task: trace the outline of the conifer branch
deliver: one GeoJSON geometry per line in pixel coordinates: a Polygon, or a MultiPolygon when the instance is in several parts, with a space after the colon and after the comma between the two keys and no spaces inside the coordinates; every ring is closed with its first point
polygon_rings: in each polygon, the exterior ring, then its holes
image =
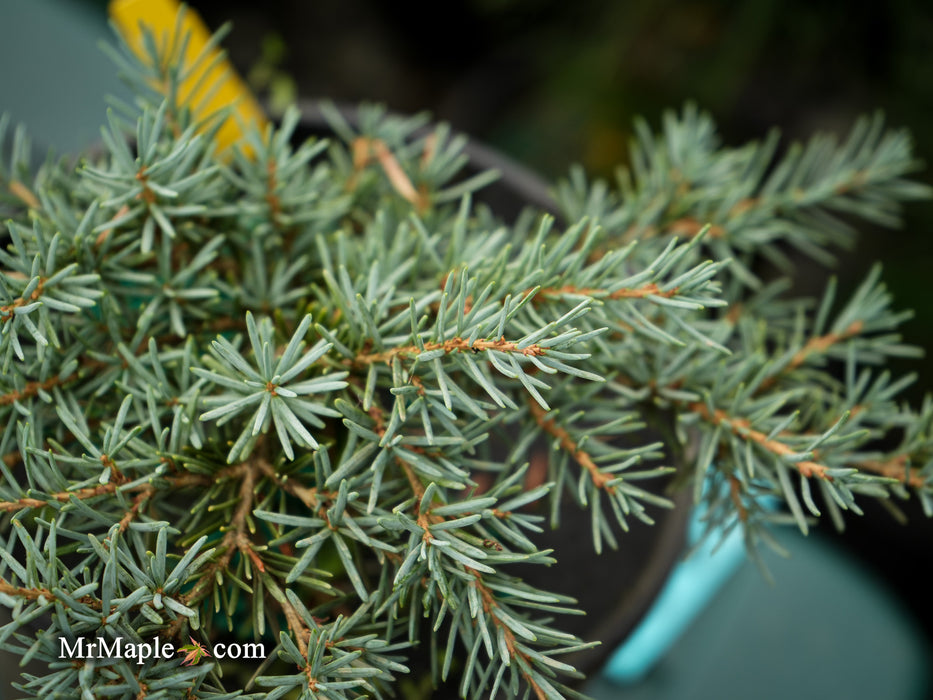
{"type": "Polygon", "coordinates": [[[542,297],[560,298],[566,296],[585,296],[615,300],[626,298],[638,299],[649,297],[674,298],[680,291],[677,287],[666,290],[661,290],[656,283],[649,283],[635,288],[626,288],[616,289],[611,292],[605,289],[591,288],[579,288],[569,285],[559,288],[542,288],[536,293],[542,297]]]}
{"type": "MultiPolygon", "coordinates": [[[[803,347],[794,354],[790,360],[781,370],[781,374],[789,374],[801,366],[815,355],[822,355],[830,348],[859,335],[865,326],[861,320],[855,320],[845,329],[841,332],[832,332],[811,338],[803,347]]],[[[764,379],[759,386],[759,391],[765,391],[773,386],[779,380],[776,374],[764,379]]]]}
{"type": "MultiPolygon", "coordinates": [[[[686,406],[687,410],[699,416],[704,420],[715,426],[724,426],[738,436],[761,447],[772,454],[780,458],[795,454],[798,452],[783,442],[768,438],[765,433],[752,429],[750,422],[746,419],[729,416],[723,409],[710,410],[704,402],[695,402],[686,406]]],[[[807,478],[815,477],[822,480],[833,481],[829,466],[808,460],[800,460],[793,463],[801,475],[807,478]]]]}
{"type": "Polygon", "coordinates": [[[8,181],[8,188],[11,193],[18,198],[28,207],[35,210],[41,209],[41,204],[35,194],[25,185],[21,182],[14,180],[8,181]]]}
{"type": "Polygon", "coordinates": [[[18,297],[8,304],[0,305],[0,322],[6,323],[12,320],[17,313],[17,309],[28,305],[38,301],[42,295],[45,280],[39,276],[38,282],[27,298],[23,296],[18,297]]]}
{"type": "Polygon", "coordinates": [[[9,405],[37,395],[41,391],[48,391],[55,387],[66,383],[75,377],[73,376],[62,379],[58,377],[52,377],[42,382],[36,381],[27,382],[23,388],[19,390],[15,390],[0,394],[0,405],[9,405]]]}
{"type": "Polygon", "coordinates": [[[384,352],[358,355],[351,360],[344,361],[346,365],[362,367],[372,364],[389,364],[394,357],[415,358],[422,354],[436,350],[442,350],[446,354],[470,352],[477,353],[481,352],[496,351],[504,353],[512,353],[524,356],[541,356],[546,354],[546,349],[537,344],[531,344],[521,348],[517,341],[508,341],[503,337],[498,340],[488,340],[478,339],[471,342],[467,339],[456,337],[440,342],[434,342],[424,343],[423,347],[412,345],[393,348],[384,352]]]}
{"type": "Polygon", "coordinates": [[[511,658],[519,663],[523,678],[539,700],[545,700],[547,695],[529,671],[532,666],[530,657],[517,647],[515,635],[511,628],[503,622],[497,614],[498,603],[493,592],[483,581],[481,573],[475,570],[470,570],[474,578],[472,583],[480,593],[484,611],[493,622],[495,626],[503,635],[506,647],[511,658]]]}
{"type": "MultiPolygon", "coordinates": [[[[249,538],[246,534],[246,521],[253,508],[253,493],[259,468],[255,462],[243,462],[234,468],[231,475],[240,480],[238,492],[238,503],[230,521],[225,528],[225,533],[216,549],[218,556],[207,568],[206,572],[197,582],[194,587],[183,596],[183,601],[187,606],[195,605],[209,595],[216,584],[215,573],[222,572],[227,569],[236,551],[247,557],[255,554],[250,546],[249,538]]],[[[184,618],[176,618],[180,622],[184,618]]]]}
{"type": "Polygon", "coordinates": [[[928,481],[922,474],[920,469],[909,466],[911,458],[909,454],[898,454],[884,460],[866,460],[856,463],[858,469],[875,473],[886,478],[894,480],[916,489],[924,489],[928,487],[928,481]]]}
{"type": "Polygon", "coordinates": [[[599,489],[612,492],[613,488],[610,483],[615,477],[602,472],[593,460],[589,453],[580,449],[577,444],[565,429],[557,425],[554,419],[547,417],[547,412],[537,403],[533,401],[527,401],[529,410],[539,427],[558,441],[560,445],[579,465],[585,469],[594,485],[599,489]]]}
{"type": "MultiPolygon", "coordinates": [[[[419,213],[426,211],[429,205],[429,201],[426,196],[426,192],[416,190],[409,177],[402,168],[397,159],[382,140],[365,137],[358,137],[352,142],[353,163],[357,173],[368,165],[373,158],[379,163],[392,186],[399,195],[412,204],[419,213]]],[[[355,178],[351,178],[346,186],[351,190],[355,187],[355,178]]]]}
{"type": "Polygon", "coordinates": [[[748,510],[742,501],[742,497],[743,487],[740,480],[733,474],[729,474],[729,491],[730,499],[735,509],[740,522],[747,522],[749,515],[748,510]]]}
{"type": "MultiPolygon", "coordinates": [[[[323,108],[336,138],[296,143],[300,114],[291,109],[276,128],[248,131],[229,157],[219,157],[214,139],[222,118],[185,103],[184,76],[203,75],[212,49],[186,67],[181,36],[164,43],[149,35],[142,63],[130,49],[112,52],[137,92],[135,101],[110,114],[101,152],[74,166],[50,160],[32,175],[23,131],[12,133],[12,158],[0,163],[0,196],[10,242],[0,250],[0,510],[10,551],[0,555],[0,596],[16,613],[0,631],[5,648],[48,663],[48,672],[24,678],[24,694],[36,700],[53,687],[95,697],[125,695],[228,696],[207,666],[179,673],[176,662],[67,666],[48,652],[55,635],[179,635],[186,626],[210,642],[224,616],[233,636],[273,643],[276,657],[257,672],[245,697],[388,697],[400,673],[458,682],[463,697],[572,697],[577,670],[555,658],[588,646],[560,629],[574,602],[511,575],[514,563],[547,566],[555,561],[535,540],[542,518],[528,505],[570,497],[589,511],[594,549],[671,502],[641,483],[672,471],[656,463],[671,462],[711,509],[709,527],[739,525],[753,554],[765,526],[785,519],[760,499],[781,494],[802,531],[819,513],[812,486],[835,522],[867,497],[916,497],[933,516],[933,400],[916,413],[897,401],[911,377],[891,378],[887,358],[912,354],[896,332],[901,320],[875,269],[833,320],[834,284],[817,306],[786,296],[787,278],[766,284],[755,275],[764,260],[789,276],[791,248],[825,262],[859,219],[894,226],[902,202],[930,194],[905,178],[914,166],[908,138],[874,119],[860,122],[844,143],[821,137],[778,156],[776,136],[738,149],[719,145],[711,119],[692,106],[666,117],[659,135],[639,122],[629,167],[614,190],[574,169],[557,194],[565,225],[548,216],[511,225],[476,203],[493,172],[457,180],[466,158],[460,136],[363,106],[353,127],[332,107],[323,108]],[[429,669],[408,669],[405,656],[424,634],[446,635],[446,654],[429,669]],[[877,440],[899,434],[902,442],[887,452],[872,451],[877,440]],[[249,623],[237,625],[246,592],[249,623]],[[41,631],[25,624],[45,614],[41,631]]],[[[7,121],[0,118],[0,144],[6,145],[7,121]]]]}
{"type": "MultiPolygon", "coordinates": [[[[0,512],[14,512],[28,508],[42,508],[53,502],[66,503],[73,498],[80,500],[88,500],[101,496],[111,496],[118,491],[132,492],[136,490],[140,504],[159,490],[150,483],[133,484],[127,485],[130,480],[127,476],[115,476],[112,480],[104,484],[74,490],[51,493],[44,498],[26,497],[10,501],[0,501],[0,512]]],[[[202,487],[213,483],[221,475],[211,478],[202,475],[189,473],[177,475],[166,475],[158,478],[167,482],[168,491],[195,487],[202,487]]],[[[139,510],[137,504],[132,511],[128,511],[126,515],[139,510]]],[[[125,529],[121,522],[121,530],[125,529]]]]}

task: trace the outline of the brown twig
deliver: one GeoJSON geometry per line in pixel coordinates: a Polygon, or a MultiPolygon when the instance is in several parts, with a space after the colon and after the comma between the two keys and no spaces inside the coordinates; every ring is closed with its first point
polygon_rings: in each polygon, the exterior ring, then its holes
{"type": "MultiPolygon", "coordinates": [[[[464,564],[464,569],[473,574],[474,580],[472,584],[478,591],[481,597],[484,610],[497,628],[501,629],[510,656],[523,659],[526,667],[531,668],[530,657],[516,647],[514,632],[498,618],[496,611],[498,604],[492,591],[484,583],[480,572],[464,564]]],[[[414,506],[418,525],[424,530],[423,541],[429,541],[431,525],[445,522],[445,517],[432,514],[430,510],[421,511],[420,505],[426,491],[424,486],[412,467],[399,457],[397,461],[407,478],[416,502],[414,506]]],[[[539,700],[543,700],[547,697],[543,690],[523,667],[521,673],[539,700]]],[[[376,431],[383,431],[381,411],[376,407],[376,431]]],[[[509,515],[498,511],[494,514],[498,517],[505,517],[509,515]]],[[[501,549],[501,545],[490,540],[492,546],[501,549]]]]}
{"type": "MultiPolygon", "coordinates": [[[[125,477],[121,476],[114,478],[106,484],[69,491],[56,492],[48,495],[45,499],[33,498],[23,498],[11,501],[0,501],[0,512],[13,512],[27,508],[39,508],[47,505],[53,501],[64,503],[69,501],[73,497],[83,501],[97,496],[112,495],[124,484],[130,480],[125,477]]],[[[160,478],[168,480],[172,490],[196,486],[203,486],[214,483],[214,478],[195,474],[186,473],[175,477],[169,476],[160,478]]],[[[154,487],[148,483],[141,483],[124,490],[129,491],[137,491],[146,492],[150,490],[154,491],[154,487]]]]}
{"type": "MultiPolygon", "coordinates": [[[[412,204],[420,214],[429,208],[429,200],[425,192],[416,190],[410,179],[383,140],[366,137],[358,137],[352,144],[353,161],[355,169],[359,171],[366,167],[374,158],[382,168],[390,183],[397,193],[412,204]]],[[[351,189],[355,186],[356,176],[354,175],[347,183],[351,189]]]]}
{"type": "Polygon", "coordinates": [[[121,518],[118,527],[120,533],[126,532],[126,530],[142,509],[146,501],[150,499],[155,492],[155,488],[150,485],[135,496],[133,505],[129,511],[121,518]]]}
{"type": "Polygon", "coordinates": [[[278,474],[269,462],[259,458],[256,462],[260,470],[268,477],[289,494],[297,498],[312,511],[323,516],[326,506],[326,502],[335,500],[338,496],[338,491],[325,491],[316,487],[307,487],[287,477],[278,474]]]}
{"type": "Polygon", "coordinates": [[[748,515],[747,509],[741,500],[742,486],[740,480],[730,473],[729,477],[730,491],[730,498],[736,509],[739,519],[743,523],[747,521],[748,515]]]}
{"type": "Polygon", "coordinates": [[[857,320],[851,323],[845,330],[840,333],[830,333],[825,335],[812,338],[794,355],[788,366],[790,370],[798,367],[803,364],[810,355],[814,353],[824,353],[833,345],[851,338],[860,333],[864,326],[863,321],[857,320]]]}
{"type": "Polygon", "coordinates": [[[655,283],[649,283],[639,287],[629,288],[623,288],[610,292],[604,289],[575,287],[571,285],[566,285],[558,288],[554,287],[540,289],[537,294],[538,297],[559,297],[569,295],[587,296],[615,300],[626,298],[645,298],[651,296],[670,298],[676,295],[680,291],[676,287],[663,292],[655,283]]]}
{"type": "MultiPolygon", "coordinates": [[[[707,225],[693,217],[683,217],[670,223],[666,229],[666,233],[677,236],[685,236],[691,238],[697,236],[703,229],[707,225]]],[[[710,225],[706,235],[712,238],[720,238],[726,236],[726,231],[722,226],[716,225],[710,225]]]]}
{"type": "Polygon", "coordinates": [[[42,296],[45,279],[40,277],[37,286],[30,294],[28,299],[21,296],[17,298],[9,304],[4,305],[0,305],[0,321],[4,322],[8,322],[12,320],[15,314],[15,309],[37,300],[42,296]]]}
{"type": "MultiPolygon", "coordinates": [[[[113,228],[108,228],[101,231],[95,239],[95,246],[99,246],[103,244],[113,231],[113,228]]],[[[130,209],[129,205],[123,204],[118,210],[110,220],[110,221],[114,221],[129,213],[130,209]]]]}
{"type": "Polygon", "coordinates": [[[436,131],[434,131],[425,138],[424,145],[424,150],[420,162],[420,169],[424,171],[433,160],[436,154],[438,146],[438,135],[436,131]]]}
{"type": "Polygon", "coordinates": [[[249,540],[246,534],[247,518],[252,509],[254,487],[259,466],[254,462],[243,462],[235,468],[241,479],[239,493],[239,503],[226,529],[224,536],[216,548],[220,557],[209,565],[192,590],[182,597],[184,604],[190,606],[199,602],[209,594],[215,582],[215,574],[225,569],[229,564],[236,550],[247,557],[252,550],[249,540]]]}
{"type": "MultiPolygon", "coordinates": [[[[748,419],[730,417],[726,412],[720,409],[710,412],[705,403],[695,402],[688,405],[687,409],[714,425],[723,425],[731,429],[734,434],[744,439],[755,443],[772,453],[781,457],[793,454],[797,451],[782,442],[768,438],[766,434],[751,428],[748,419]]],[[[833,481],[832,476],[828,474],[829,467],[813,461],[804,460],[794,463],[797,470],[805,477],[815,477],[828,481],[833,481]]]]}
{"type": "MultiPolygon", "coordinates": [[[[838,333],[830,333],[820,336],[816,336],[807,341],[805,345],[793,355],[790,361],[780,370],[780,374],[784,374],[798,368],[806,362],[808,358],[815,354],[823,354],[832,346],[850,339],[859,334],[864,329],[864,322],[857,320],[851,323],[846,329],[838,333]]],[[[776,383],[778,375],[773,375],[763,380],[759,387],[759,391],[769,388],[776,383]]]]}
{"type": "Polygon", "coordinates": [[[76,377],[76,375],[72,375],[63,379],[56,376],[41,382],[35,381],[27,382],[22,390],[14,390],[4,394],[0,394],[0,406],[9,405],[13,403],[36,395],[41,391],[47,391],[58,385],[63,384],[76,377]]]}
{"type": "Polygon", "coordinates": [[[546,349],[537,344],[532,344],[520,349],[516,341],[506,341],[504,337],[497,340],[475,340],[471,343],[466,339],[459,337],[455,337],[442,342],[425,343],[423,348],[413,345],[397,347],[381,353],[361,354],[352,359],[343,361],[350,366],[366,366],[379,363],[390,363],[394,357],[415,357],[425,352],[441,349],[448,354],[456,352],[476,352],[495,351],[519,354],[526,356],[541,356],[546,354],[546,349]]]}
{"type": "MultiPolygon", "coordinates": [[[[292,633],[302,655],[306,657],[310,640],[311,632],[296,608],[292,605],[271,576],[265,575],[263,579],[269,589],[273,599],[278,602],[285,617],[287,626],[292,633]]],[[[308,673],[307,666],[304,673],[308,673]]],[[[312,677],[308,676],[310,681],[312,677]]]]}
{"type": "Polygon", "coordinates": [[[30,209],[41,209],[41,204],[36,195],[24,184],[16,180],[11,180],[8,185],[8,188],[11,193],[27,205],[30,209]]]}
{"type": "MultiPolygon", "coordinates": [[[[493,593],[484,583],[480,572],[464,564],[464,568],[474,576],[473,584],[481,596],[484,611],[493,622],[496,627],[502,630],[507,649],[513,658],[520,657],[529,668],[531,665],[529,657],[516,648],[514,634],[511,629],[500,620],[495,611],[498,605],[493,593]]],[[[399,458],[398,462],[408,479],[413,493],[417,500],[415,507],[418,525],[424,530],[423,540],[429,542],[431,525],[444,522],[445,518],[433,514],[429,512],[421,512],[420,504],[425,492],[425,488],[410,465],[399,458]]],[[[522,675],[540,700],[544,700],[546,696],[542,689],[526,671],[522,668],[522,675]]],[[[501,516],[506,514],[496,513],[501,516]]],[[[498,546],[496,542],[492,546],[498,546]]]]}
{"type": "MultiPolygon", "coordinates": [[[[685,216],[676,219],[660,227],[654,226],[649,226],[641,228],[631,227],[623,236],[623,241],[629,241],[638,238],[646,238],[663,234],[678,235],[692,237],[698,234],[706,225],[691,216],[685,216]]],[[[762,197],[745,197],[737,202],[728,212],[725,217],[725,222],[730,222],[738,218],[743,214],[762,204],[762,197]]],[[[842,195],[864,186],[866,182],[866,174],[864,169],[853,173],[849,182],[842,183],[834,189],[834,195],[842,195]]],[[[706,234],[713,238],[725,237],[727,233],[726,225],[712,224],[706,234]]],[[[689,192],[689,188],[679,193],[681,197],[689,192]]]]}
{"type": "Polygon", "coordinates": [[[29,600],[36,600],[40,598],[45,598],[51,601],[57,599],[49,589],[43,588],[33,588],[13,586],[0,576],[0,594],[28,599],[29,600]]]}
{"type": "Polygon", "coordinates": [[[614,477],[601,471],[588,452],[582,450],[565,429],[557,425],[554,420],[547,417],[547,413],[535,400],[529,399],[528,404],[531,415],[542,429],[558,440],[561,447],[572,456],[575,461],[589,473],[591,479],[596,487],[611,493],[614,489],[610,484],[614,477]]]}
{"type": "Polygon", "coordinates": [[[871,471],[887,478],[892,478],[913,488],[920,489],[926,486],[926,481],[918,469],[908,466],[909,454],[899,454],[884,461],[872,460],[867,460],[856,465],[860,470],[871,471]]]}
{"type": "MultiPolygon", "coordinates": [[[[530,668],[531,664],[529,656],[516,647],[515,635],[508,625],[504,624],[496,614],[496,610],[499,606],[492,591],[484,583],[480,572],[466,567],[470,570],[474,577],[473,585],[477,590],[481,598],[484,612],[492,620],[494,625],[502,631],[507,650],[511,658],[520,658],[524,661],[526,666],[530,668]]],[[[530,674],[523,667],[520,672],[539,700],[545,700],[546,696],[542,688],[538,685],[530,674]]]]}
{"type": "MultiPolygon", "coordinates": [[[[51,601],[59,600],[50,589],[40,587],[36,588],[15,586],[6,581],[3,577],[0,577],[0,594],[22,598],[29,600],[37,600],[41,598],[51,601]]],[[[77,600],[97,610],[101,610],[101,602],[86,595],[77,600]]]]}

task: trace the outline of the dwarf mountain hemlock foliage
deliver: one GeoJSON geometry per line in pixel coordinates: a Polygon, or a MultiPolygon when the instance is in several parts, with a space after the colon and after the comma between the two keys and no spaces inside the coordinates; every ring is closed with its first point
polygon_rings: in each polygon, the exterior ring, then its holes
{"type": "Polygon", "coordinates": [[[629,161],[614,189],[575,170],[556,189],[559,219],[531,211],[508,223],[477,201],[493,173],[459,181],[464,142],[446,129],[364,108],[353,127],[329,109],[335,139],[298,141],[295,110],[274,129],[250,132],[232,152],[218,153],[212,136],[225,115],[203,114],[180,98],[183,46],[164,48],[150,36],[148,61],[125,49],[112,51],[137,98],[109,110],[99,151],[30,168],[27,137],[4,122],[0,194],[7,238],[0,253],[0,512],[0,600],[13,617],[0,631],[0,645],[45,669],[19,680],[23,698],[344,698],[393,696],[408,674],[427,674],[467,697],[571,697],[578,672],[561,659],[589,644],[560,630],[575,601],[522,582],[523,571],[555,561],[535,545],[535,532],[554,526],[562,498],[591,511],[593,548],[625,546],[625,529],[667,501],[645,481],[675,471],[674,482],[707,502],[709,530],[740,528],[753,557],[773,526],[859,511],[856,498],[918,499],[933,512],[932,400],[917,411],[897,401],[911,377],[891,377],[886,359],[914,353],[896,334],[902,320],[874,268],[850,299],[839,299],[831,280],[821,301],[790,296],[791,250],[824,262],[853,236],[852,223],[898,224],[899,203],[929,194],[904,177],[915,168],[908,136],[865,118],[842,142],[823,136],[778,152],[778,136],[737,148],[720,145],[710,118],[691,107],[666,115],[659,134],[639,122],[629,161]],[[269,660],[240,668],[176,658],[139,665],[126,660],[59,661],[59,637],[143,640],[155,635],[180,643],[271,640],[269,660]],[[543,484],[525,487],[532,444],[545,444],[549,457],[543,484]],[[410,649],[429,648],[430,668],[408,668],[410,649]],[[644,444],[646,423],[661,440],[644,444]]]}

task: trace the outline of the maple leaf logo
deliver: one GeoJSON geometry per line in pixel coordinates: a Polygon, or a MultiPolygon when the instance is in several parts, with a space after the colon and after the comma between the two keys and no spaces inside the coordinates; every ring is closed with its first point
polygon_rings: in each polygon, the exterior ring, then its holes
{"type": "Polygon", "coordinates": [[[185,657],[182,662],[182,665],[191,665],[196,664],[205,656],[210,657],[211,655],[202,644],[197,641],[192,637],[189,637],[191,644],[182,646],[177,653],[186,653],[185,657]]]}

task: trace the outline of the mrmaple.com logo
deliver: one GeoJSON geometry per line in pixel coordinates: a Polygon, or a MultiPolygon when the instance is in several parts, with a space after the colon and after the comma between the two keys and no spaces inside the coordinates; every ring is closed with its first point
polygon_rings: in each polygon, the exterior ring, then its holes
{"type": "Polygon", "coordinates": [[[264,643],[217,643],[209,650],[194,638],[190,638],[190,643],[177,649],[171,642],[161,641],[157,635],[150,642],[137,642],[124,640],[121,636],[109,640],[99,637],[93,639],[79,638],[73,641],[59,637],[59,659],[115,659],[134,660],[140,665],[149,660],[166,660],[174,657],[178,654],[184,654],[182,665],[197,664],[204,656],[219,659],[264,659],[266,655],[264,643]]]}

